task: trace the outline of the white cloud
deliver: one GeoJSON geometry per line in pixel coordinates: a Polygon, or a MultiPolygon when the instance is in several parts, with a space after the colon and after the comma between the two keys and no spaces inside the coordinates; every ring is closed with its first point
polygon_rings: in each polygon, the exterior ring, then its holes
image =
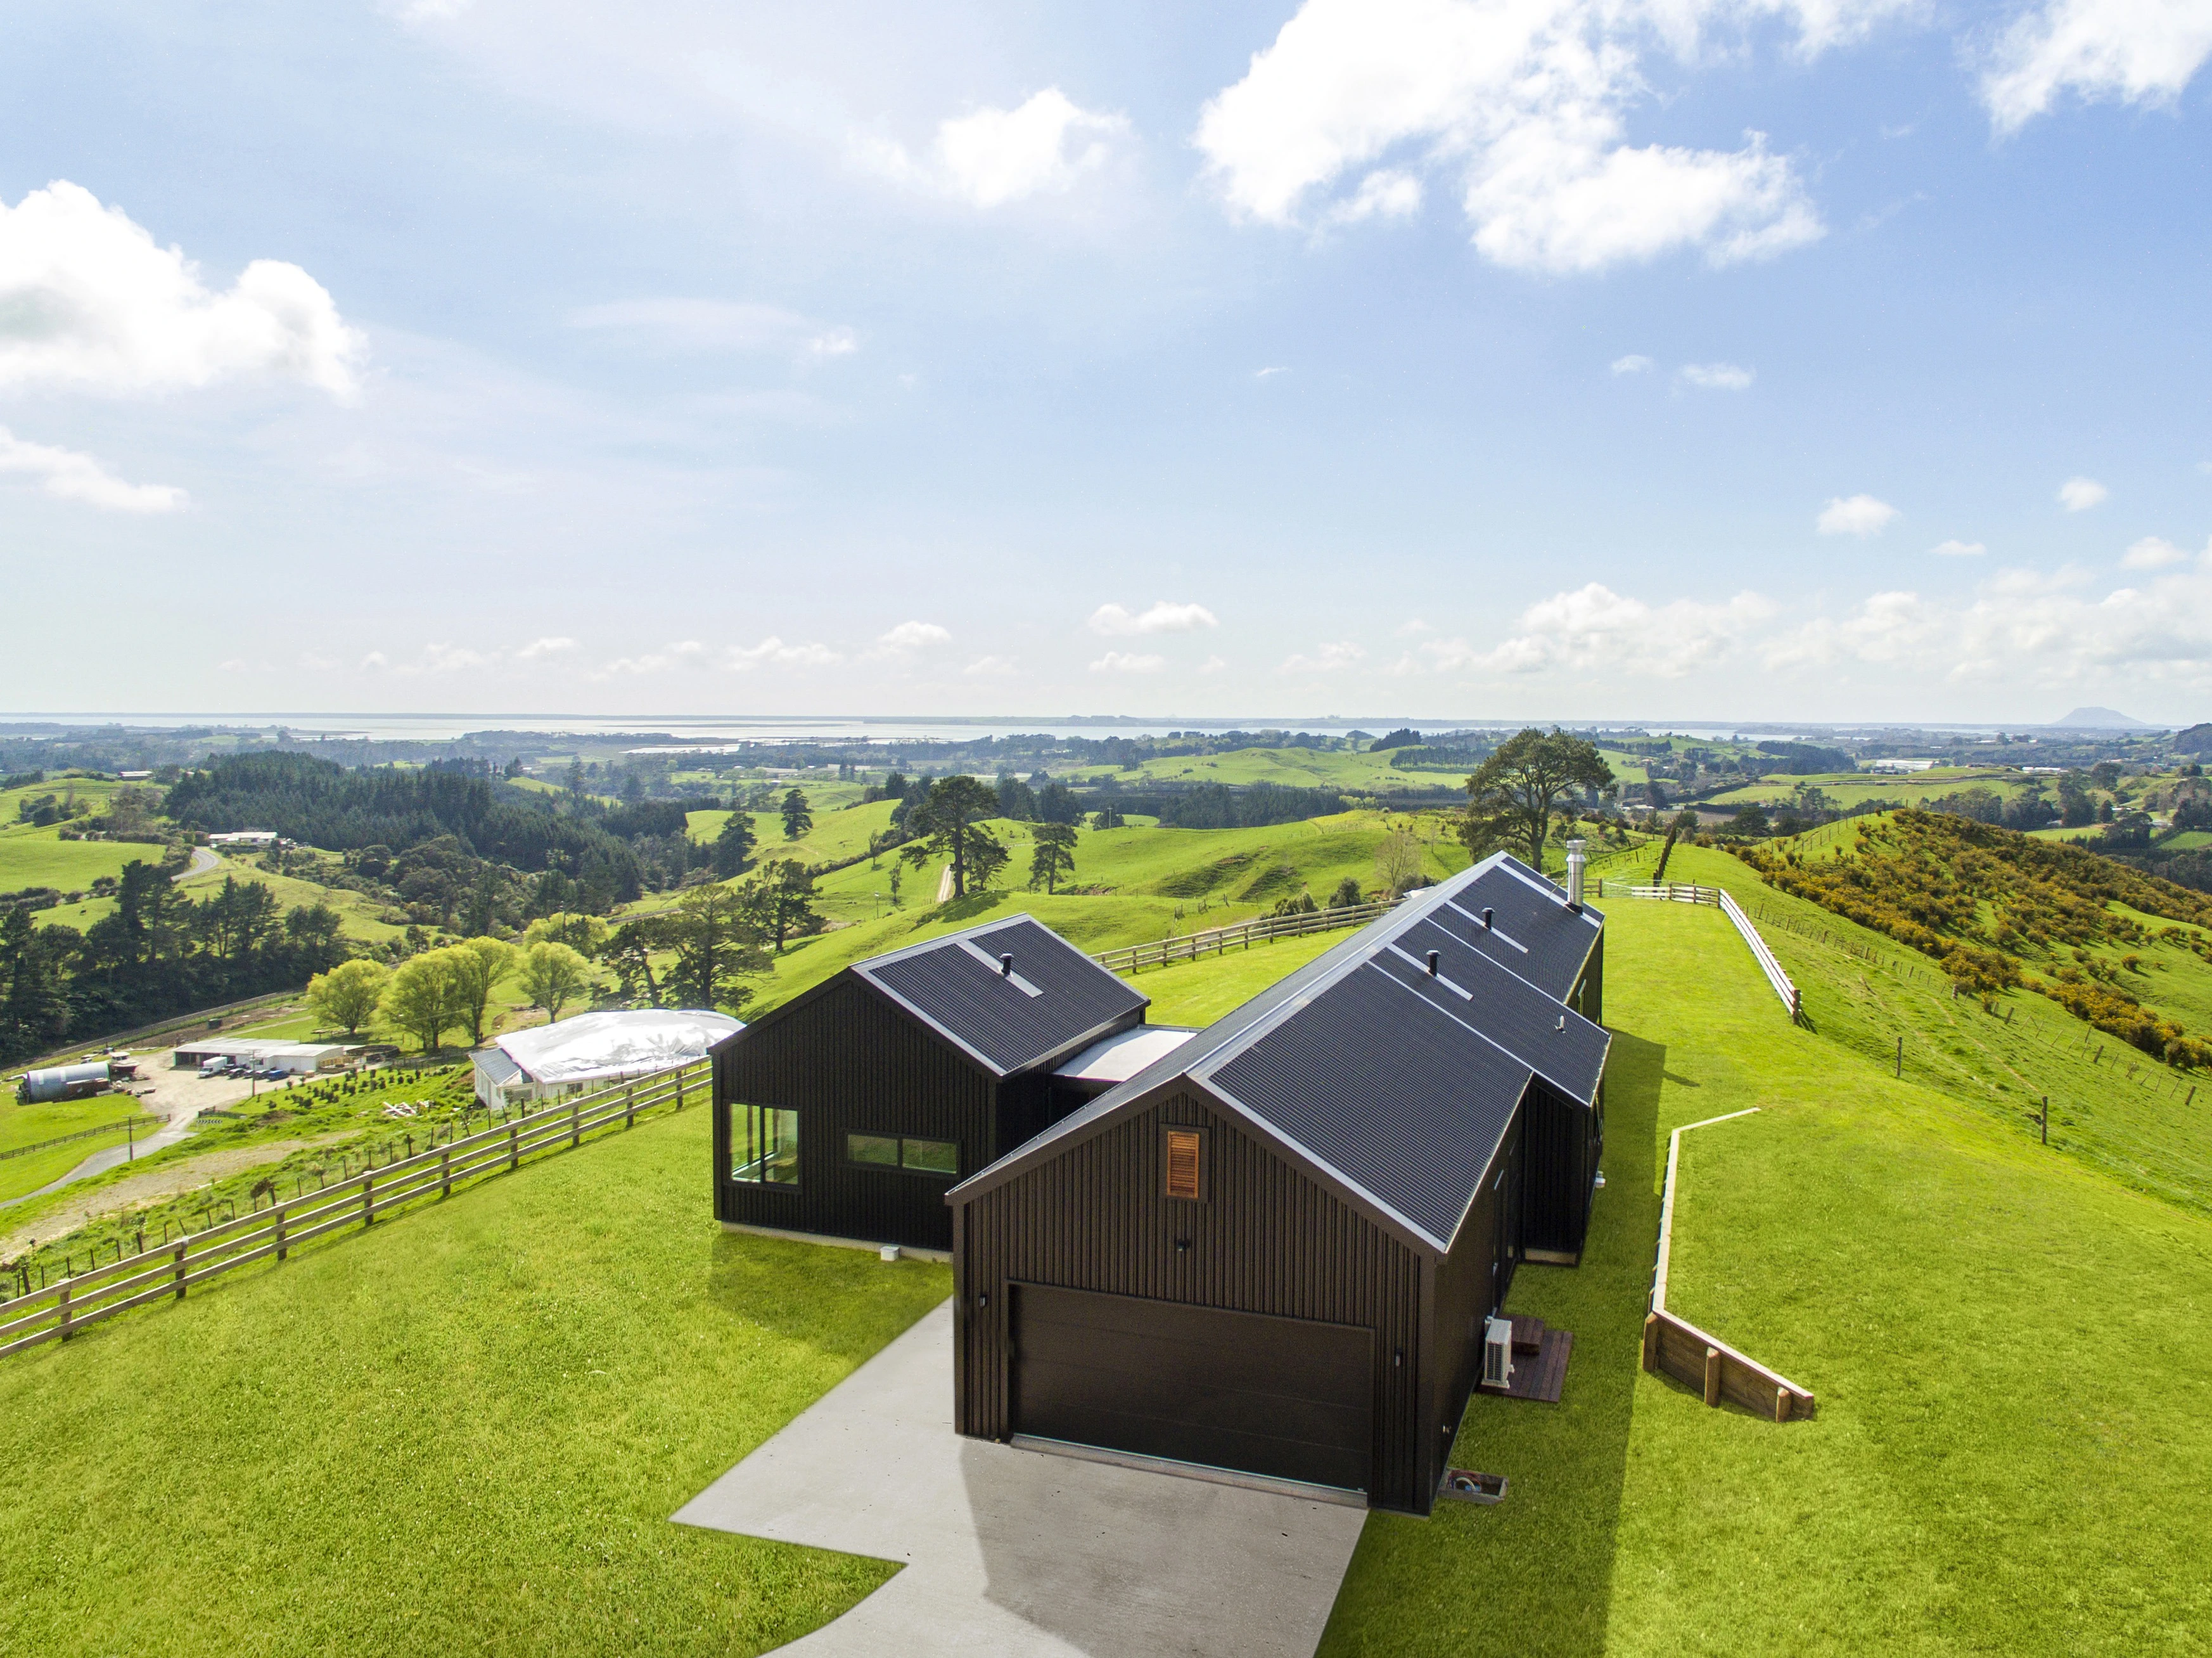
{"type": "Polygon", "coordinates": [[[1095,673],[1150,674],[1159,672],[1166,667],[1166,658],[1157,655],[1140,655],[1109,650],[1102,657],[1088,663],[1089,671],[1095,673]]]}
{"type": "Polygon", "coordinates": [[[950,643],[952,634],[941,625],[916,620],[908,620],[898,625],[878,637],[872,655],[879,657],[902,658],[927,649],[950,643]]]}
{"type": "Polygon", "coordinates": [[[1194,603],[1176,603],[1162,600],[1139,614],[1115,602],[1100,606],[1087,620],[1091,631],[1102,636],[1120,637],[1188,632],[1218,628],[1218,618],[1204,606],[1194,603]]]}
{"type": "Polygon", "coordinates": [[[1363,648],[1352,641],[1321,643],[1313,655],[1294,654],[1281,663],[1279,672],[1285,674],[1319,673],[1336,672],[1357,665],[1367,655],[1363,648]]]}
{"type": "Polygon", "coordinates": [[[1561,670],[1607,672],[1676,679],[1722,661],[1743,643],[1753,629],[1776,613],[1772,603],[1747,590],[1719,605],[1682,600],[1656,607],[1593,582],[1575,591],[1560,593],[1527,609],[1517,621],[1518,631],[1486,653],[1471,649],[1464,640],[1435,641],[1421,646],[1421,655],[1434,671],[1480,670],[1519,674],[1561,670]]]}
{"type": "Polygon", "coordinates": [[[2159,537],[2147,537],[2136,541],[2127,549],[2121,561],[2123,567],[2130,570],[2152,570],[2167,568],[2186,561],[2189,556],[2181,549],[2159,537]]]}
{"type": "Polygon", "coordinates": [[[1897,509],[1869,495],[1861,494],[1848,497],[1831,498],[1817,517],[1816,528],[1820,534],[1843,534],[1866,537],[1879,533],[1899,515],[1897,509]]]}
{"type": "Polygon", "coordinates": [[[1225,659],[1218,655],[1208,656],[1195,670],[1200,675],[1213,675],[1226,670],[1229,665],[1225,659]]]}
{"type": "Polygon", "coordinates": [[[1988,550],[1984,543],[1950,539],[1941,543],[1929,550],[1933,555],[1946,557],[1978,557],[1984,555],[1988,550]]]}
{"type": "Polygon", "coordinates": [[[850,326],[828,327],[787,308],[763,303],[667,296],[605,303],[580,308],[568,315],[569,326],[583,330],[623,333],[644,338],[667,350],[716,350],[788,354],[804,357],[825,358],[852,355],[860,349],[860,337],[850,326]]]}
{"type": "Polygon", "coordinates": [[[2168,104],[2179,95],[2212,53],[2212,8],[2201,0],[2048,0],[2016,20],[2005,33],[1983,82],[1982,94],[1998,132],[2011,132],[2050,109],[2061,93],[2070,89],[2087,100],[2110,99],[2142,105],[2168,104]]]}
{"type": "Polygon", "coordinates": [[[359,667],[365,671],[382,670],[389,667],[389,659],[385,652],[374,650],[365,654],[359,667]]]}
{"type": "Polygon", "coordinates": [[[1703,389],[1733,391],[1747,390],[1753,382],[1755,372],[1726,362],[1705,364],[1686,364],[1680,371],[1680,376],[1686,383],[1703,389]]]}
{"type": "Polygon", "coordinates": [[[1421,182],[1410,174],[1393,169],[1379,169],[1368,174],[1352,195],[1334,204],[1325,215],[1329,222],[1341,224],[1358,222],[1372,217],[1395,219],[1408,218],[1418,211],[1425,197],[1421,182]]]}
{"type": "Polygon", "coordinates": [[[697,640],[672,642],[653,651],[609,661],[590,677],[599,680],[624,675],[652,675],[697,665],[705,657],[707,647],[697,640]]]}
{"type": "Polygon", "coordinates": [[[1277,365],[1264,367],[1255,372],[1254,376],[1255,380],[1266,380],[1274,376],[1293,372],[1288,366],[1277,365]]]}
{"type": "Polygon", "coordinates": [[[296,379],[343,399],[353,396],[366,338],[343,321],[330,295],[297,265],[265,259],[251,262],[228,291],[212,291],[179,247],[163,248],[118,208],[106,208],[80,186],[60,181],[29,192],[13,210],[0,202],[0,386],[58,387],[115,393],[142,393],[199,387],[243,375],[296,379]]]}
{"type": "Polygon", "coordinates": [[[1650,357],[1640,354],[1631,354],[1614,359],[1610,365],[1611,372],[1616,375],[1649,372],[1656,364],[1650,357]]]}
{"type": "Polygon", "coordinates": [[[873,170],[902,183],[957,197],[979,208],[989,209],[1041,194],[1066,192],[1084,175],[1102,168],[1111,153],[1111,141],[1127,131],[1127,119],[1117,113],[1083,111],[1056,86],[1045,88],[1012,109],[987,107],[939,123],[930,163],[918,163],[897,143],[879,138],[856,140],[855,159],[873,170]]]}
{"type": "Polygon", "coordinates": [[[746,672],[763,666],[789,667],[820,667],[832,665],[842,660],[838,652],[820,643],[787,643],[776,636],[769,636],[752,647],[729,646],[725,651],[720,665],[726,671],[746,672]]]}
{"type": "Polygon", "coordinates": [[[990,654],[970,662],[962,671],[964,676],[981,678],[1000,678],[1015,676],[1018,672],[1018,665],[1013,658],[990,654]]]}
{"type": "Polygon", "coordinates": [[[2101,483],[2091,479],[2078,476],[2067,480],[2058,491],[2057,498],[2069,512],[2080,512],[2094,508],[2108,498],[2109,491],[2101,483]]]}
{"type": "Polygon", "coordinates": [[[578,647],[578,641],[568,637],[546,637],[537,639],[515,653],[518,659],[523,661],[537,661],[574,650],[578,647]]]}
{"type": "Polygon", "coordinates": [[[1780,10],[1797,21],[1799,50],[1808,56],[1863,27],[1903,0],[1307,0],[1238,80],[1206,103],[1194,138],[1231,212],[1274,225],[1299,222],[1311,198],[1356,173],[1363,180],[1352,196],[1322,210],[1322,219],[1358,216],[1370,180],[1412,173],[1370,170],[1388,155],[1449,173],[1456,181],[1478,249],[1500,265],[1554,271],[1586,271],[1694,247],[1715,264],[1769,256],[1817,239],[1824,231],[1789,159],[1771,155],[1757,132],[1733,151],[1626,143],[1626,110],[1648,90],[1640,60],[1656,45],[1688,64],[1698,57],[1706,25],[1780,10]]]}
{"type": "Polygon", "coordinates": [[[1432,625],[1422,619],[1415,618],[1407,620],[1394,631],[1394,637],[1403,638],[1413,638],[1436,631],[1432,625]]]}
{"type": "Polygon", "coordinates": [[[178,487],[156,485],[132,485],[115,477],[90,455],[16,439],[5,427],[0,427],[0,473],[18,473],[39,478],[46,494],[107,510],[143,515],[172,512],[188,504],[187,492],[178,487]]]}

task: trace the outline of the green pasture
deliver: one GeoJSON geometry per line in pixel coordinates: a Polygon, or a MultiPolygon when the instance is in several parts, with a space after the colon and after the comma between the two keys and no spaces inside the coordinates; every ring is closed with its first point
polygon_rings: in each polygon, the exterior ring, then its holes
{"type": "Polygon", "coordinates": [[[76,1100],[25,1103],[16,1099],[11,1074],[0,1097],[0,1152],[59,1137],[111,1122],[119,1122],[143,1112],[133,1096],[118,1093],[99,1094],[76,1100]]]}
{"type": "MultiPolygon", "coordinates": [[[[84,890],[100,877],[118,877],[125,864],[132,861],[157,862],[163,853],[160,846],[118,842],[60,839],[60,824],[40,828],[9,819],[0,819],[0,891],[14,891],[30,887],[47,887],[66,891],[84,890]]],[[[41,918],[59,911],[40,911],[41,918]]]]}
{"type": "MultiPolygon", "coordinates": [[[[218,852],[214,868],[182,876],[176,885],[196,902],[204,900],[228,876],[270,887],[283,909],[325,902],[339,913],[344,936],[364,942],[382,943],[403,933],[405,928],[380,920],[384,906],[350,889],[331,887],[295,877],[272,874],[259,869],[252,857],[233,857],[218,852]]],[[[40,911],[34,917],[40,924],[64,924],[82,931],[113,911],[116,903],[109,897],[40,911]]],[[[118,854],[114,870],[128,861],[158,862],[161,848],[115,843],[81,843],[82,847],[118,854]]]]}
{"type": "Polygon", "coordinates": [[[21,803],[52,795],[58,802],[89,802],[94,813],[103,810],[109,797],[119,789],[147,785],[120,783],[112,779],[52,774],[45,783],[8,789],[0,789],[0,822],[13,824],[18,821],[21,803]]]}
{"type": "Polygon", "coordinates": [[[1786,805],[1801,785],[1817,787],[1838,806],[1849,807],[1874,799],[1906,805],[1917,804],[1972,788],[1984,788],[2008,800],[2039,782],[2048,788],[2056,779],[2027,777],[2008,768],[1975,767],[1939,767],[1919,772],[1894,774],[1859,772],[1799,776],[1774,775],[1712,796],[1699,804],[1723,808],[1742,804],[1786,805]]]}
{"type": "MultiPolygon", "coordinates": [[[[1459,1653],[1472,1629],[1510,1630],[1510,1649],[1533,1654],[2115,1653],[2202,1651],[2212,1619],[2201,1490],[2212,1475],[2212,1339],[2192,1310],[2212,1295],[2212,1221],[2123,1186],[2083,1159],[2039,1147],[2017,1116],[1881,1063],[1831,1033],[1851,973],[1845,958],[1768,934],[1814,1009],[1815,1030],[1794,1029],[1731,928],[1711,908],[1621,900],[1609,911],[1607,1184],[1579,1269],[1522,1268],[1509,1303],[1577,1334],[1564,1403],[1547,1408],[1478,1396],[1463,1421],[1453,1461],[1510,1477],[1508,1500],[1494,1509],[1443,1503],[1427,1522],[1370,1516],[1322,1649],[1333,1655],[1459,1653]],[[1638,1350],[1668,1129],[1755,1105],[1760,1114],[1686,1137],[1669,1304],[1817,1393],[1818,1417],[1779,1428],[1640,1371],[1638,1350]]],[[[1932,1008],[1875,975],[1876,1010],[1932,1047],[1947,1039],[1932,1008]]]]}
{"type": "Polygon", "coordinates": [[[757,1654],[790,1640],[842,1612],[892,1574],[890,1564],[671,1525],[667,1516],[950,1291],[947,1268],[720,1232],[702,1198],[710,1117],[698,1111],[659,1119],[202,1292],[0,1363],[0,1457],[21,1490],[52,1495],[0,1506],[0,1648],[28,1653],[252,1652],[757,1654]]]}

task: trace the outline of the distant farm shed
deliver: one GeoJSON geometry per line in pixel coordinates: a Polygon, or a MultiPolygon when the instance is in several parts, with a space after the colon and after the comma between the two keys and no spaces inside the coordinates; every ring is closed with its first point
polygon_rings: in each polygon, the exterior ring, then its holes
{"type": "Polygon", "coordinates": [[[1073,1446],[1122,1459],[1260,1475],[1401,1511],[1428,1512],[1480,1363],[1484,1328],[1522,1259],[1578,1259],[1602,1140],[1602,917],[1502,854],[1424,892],[951,1190],[956,1288],[956,1427],[969,1436],[1073,1446]]]}
{"type": "Polygon", "coordinates": [[[740,1021],[721,1013],[702,1010],[642,1009],[592,1013],[504,1035],[472,1054],[475,1095],[489,1107],[559,1096],[703,1058],[715,1044],[745,1028],[740,1021]]]}
{"type": "Polygon", "coordinates": [[[757,1020],[715,1051],[716,1216],[727,1224],[941,1250],[952,1246],[945,1192],[1130,1073],[1145,1049],[1120,1054],[1115,1044],[1135,1034],[1155,1044],[1187,1034],[1144,1026],[1148,998],[1026,914],[953,933],[858,963],[757,1020]]]}

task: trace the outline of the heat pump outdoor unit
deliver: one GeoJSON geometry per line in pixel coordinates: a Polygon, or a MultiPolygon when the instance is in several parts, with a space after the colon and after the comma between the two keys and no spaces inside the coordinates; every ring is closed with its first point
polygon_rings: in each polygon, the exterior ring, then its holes
{"type": "Polygon", "coordinates": [[[1509,1386],[1512,1372],[1512,1326],[1510,1319],[1491,1316],[1486,1322],[1482,1386],[1503,1390],[1509,1386]]]}

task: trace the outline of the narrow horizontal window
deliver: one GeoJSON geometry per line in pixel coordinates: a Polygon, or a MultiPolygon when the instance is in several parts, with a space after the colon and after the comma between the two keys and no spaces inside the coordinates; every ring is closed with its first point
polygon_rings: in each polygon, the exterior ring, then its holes
{"type": "Polygon", "coordinates": [[[896,1137],[850,1134],[847,1137],[848,1157],[854,1163],[874,1166],[896,1167],[900,1160],[900,1140],[896,1137]]]}
{"type": "Polygon", "coordinates": [[[954,1142],[909,1138],[902,1141],[902,1167],[927,1173],[951,1174],[957,1173],[957,1147],[954,1142]]]}
{"type": "Polygon", "coordinates": [[[852,1164],[872,1167],[894,1168],[933,1174],[954,1175],[959,1172],[958,1149],[957,1142],[902,1137],[854,1133],[847,1135],[847,1155],[852,1164]]]}

